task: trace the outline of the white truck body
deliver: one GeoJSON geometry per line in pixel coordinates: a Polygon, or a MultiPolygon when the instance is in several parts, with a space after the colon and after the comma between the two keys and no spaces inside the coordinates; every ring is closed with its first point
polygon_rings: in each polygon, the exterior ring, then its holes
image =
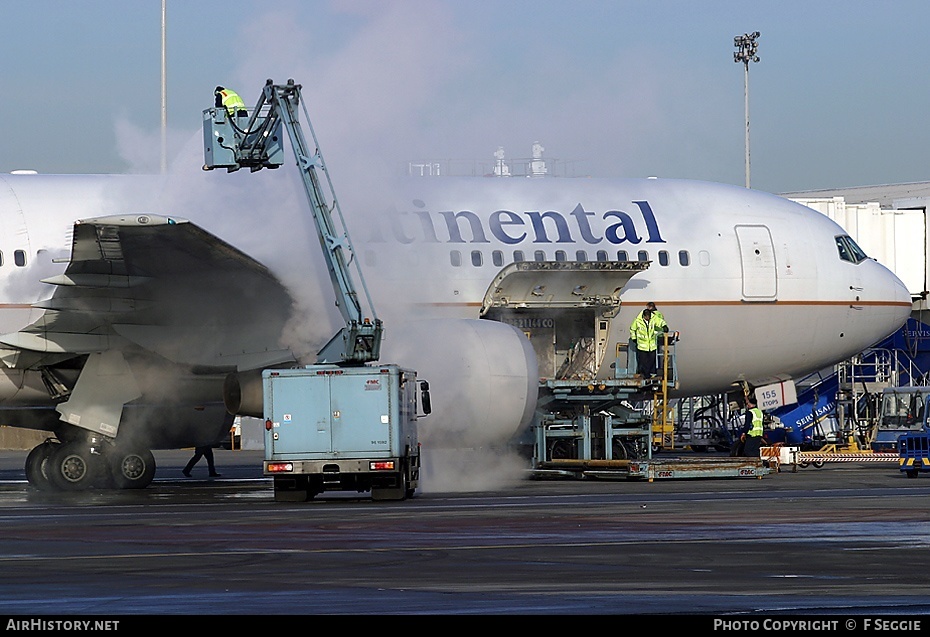
{"type": "Polygon", "coordinates": [[[371,491],[373,499],[404,499],[413,495],[418,485],[420,460],[417,426],[417,379],[414,371],[391,364],[350,367],[319,364],[295,369],[271,369],[263,371],[265,431],[264,475],[274,477],[275,500],[302,501],[328,490],[371,491]]]}

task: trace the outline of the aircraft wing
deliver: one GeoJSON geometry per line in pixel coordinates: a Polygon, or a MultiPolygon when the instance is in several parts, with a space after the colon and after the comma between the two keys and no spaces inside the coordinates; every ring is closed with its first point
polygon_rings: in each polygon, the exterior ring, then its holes
{"type": "Polygon", "coordinates": [[[0,336],[0,343],[24,354],[62,357],[113,350],[148,350],[176,363],[218,371],[250,369],[294,361],[295,356],[278,342],[291,312],[292,300],[288,291],[264,265],[187,220],[148,214],[132,214],[97,218],[75,222],[71,258],[65,273],[42,281],[56,286],[50,298],[34,305],[43,310],[41,317],[22,331],[0,336]]]}

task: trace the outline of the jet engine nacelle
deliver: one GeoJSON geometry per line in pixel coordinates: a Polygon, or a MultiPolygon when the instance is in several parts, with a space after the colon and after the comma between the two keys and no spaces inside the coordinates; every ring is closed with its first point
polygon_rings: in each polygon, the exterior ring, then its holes
{"type": "MultiPolygon", "coordinates": [[[[538,387],[538,365],[531,343],[522,332],[512,326],[493,321],[473,319],[439,319],[407,322],[385,329],[380,360],[416,370],[418,378],[429,381],[433,412],[419,426],[419,439],[425,444],[437,447],[483,447],[506,443],[530,425],[536,406],[538,387]]],[[[224,402],[229,413],[263,418],[263,397],[262,370],[229,374],[224,385],[224,402]]]]}
{"type": "Polygon", "coordinates": [[[227,375],[224,382],[223,391],[223,399],[225,407],[230,414],[260,418],[264,418],[263,387],[262,370],[252,370],[243,372],[234,372],[227,375]]]}
{"type": "Polygon", "coordinates": [[[530,425],[535,411],[538,391],[538,368],[536,356],[528,338],[516,327],[495,321],[475,319],[438,319],[406,322],[394,327],[388,324],[382,345],[381,359],[416,370],[419,378],[429,380],[433,412],[418,427],[420,441],[431,446],[476,447],[504,444],[530,425]]]}

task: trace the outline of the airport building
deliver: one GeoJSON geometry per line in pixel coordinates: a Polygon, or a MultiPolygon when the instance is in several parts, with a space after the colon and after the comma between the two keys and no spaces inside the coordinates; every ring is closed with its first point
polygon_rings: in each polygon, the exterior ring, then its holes
{"type": "Polygon", "coordinates": [[[798,429],[841,430],[844,425],[836,420],[845,418],[862,431],[869,420],[875,419],[881,393],[885,388],[927,384],[930,379],[930,314],[927,297],[930,286],[930,220],[927,213],[930,202],[930,182],[908,183],[782,193],[787,198],[817,210],[842,226],[867,254],[893,271],[907,286],[914,302],[912,316],[901,330],[869,350],[818,377],[799,382],[799,401],[797,407],[781,409],[777,416],[798,429]]]}
{"type": "Polygon", "coordinates": [[[930,229],[927,211],[930,204],[930,182],[910,183],[788,193],[781,193],[785,197],[808,206],[826,215],[841,225],[869,256],[886,265],[906,284],[915,301],[915,310],[927,310],[927,298],[930,287],[930,262],[927,257],[930,229]]]}

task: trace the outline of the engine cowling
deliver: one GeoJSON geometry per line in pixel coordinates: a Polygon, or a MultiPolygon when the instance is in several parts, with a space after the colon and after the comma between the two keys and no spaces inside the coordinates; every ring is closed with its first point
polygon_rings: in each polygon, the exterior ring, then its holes
{"type": "Polygon", "coordinates": [[[381,356],[382,361],[394,363],[416,370],[419,379],[429,380],[433,413],[421,422],[418,433],[421,441],[434,447],[480,447],[504,444],[530,424],[535,410],[538,390],[538,365],[531,343],[522,332],[512,326],[495,321],[474,319],[444,319],[406,322],[386,329],[381,356]]]}
{"type": "Polygon", "coordinates": [[[223,399],[225,407],[230,414],[262,418],[264,410],[263,397],[263,387],[262,370],[251,370],[243,372],[234,372],[227,375],[224,381],[223,390],[223,399]]]}

